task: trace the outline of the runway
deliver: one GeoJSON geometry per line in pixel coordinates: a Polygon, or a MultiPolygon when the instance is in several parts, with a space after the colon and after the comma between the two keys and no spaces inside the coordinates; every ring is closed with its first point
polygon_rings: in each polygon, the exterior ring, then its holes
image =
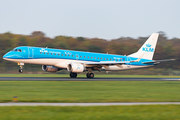
{"type": "Polygon", "coordinates": [[[84,77],[80,78],[82,77],[76,78],[71,78],[61,77],[63,78],[59,77],[0,77],[0,81],[180,81],[180,78],[92,78],[94,79],[90,78],[82,78],[84,77]]]}
{"type": "Polygon", "coordinates": [[[124,105],[122,106],[127,105],[180,105],[180,102],[131,102],[127,103],[129,102],[119,103],[16,103],[10,102],[12,103],[0,103],[0,106],[111,106],[124,105]]]}

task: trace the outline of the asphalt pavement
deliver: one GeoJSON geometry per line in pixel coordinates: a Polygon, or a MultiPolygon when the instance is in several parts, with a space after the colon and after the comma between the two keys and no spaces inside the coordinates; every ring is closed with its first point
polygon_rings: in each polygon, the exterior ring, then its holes
{"type": "Polygon", "coordinates": [[[59,77],[0,77],[0,81],[180,81],[180,78],[82,78],[84,77],[80,78],[82,77],[76,78],[67,78],[63,77],[65,78],[61,77],[63,78],[59,77]]]}

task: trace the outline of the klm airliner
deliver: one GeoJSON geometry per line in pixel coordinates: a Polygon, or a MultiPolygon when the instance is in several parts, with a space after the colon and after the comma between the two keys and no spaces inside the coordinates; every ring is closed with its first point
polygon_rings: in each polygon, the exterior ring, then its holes
{"type": "Polygon", "coordinates": [[[155,65],[161,62],[174,60],[175,59],[161,60],[152,60],[154,55],[155,49],[159,34],[157,33],[153,33],[137,52],[134,53],[126,56],[122,55],[106,54],[89,52],[85,52],[69,50],[58,49],[44,48],[37,47],[23,46],[17,47],[3,56],[3,59],[17,63],[21,66],[20,67],[19,72],[22,73],[23,71],[23,66],[25,63],[32,64],[37,64],[42,65],[42,70],[45,71],[52,72],[56,72],[63,69],[67,69],[70,73],[70,77],[72,78],[76,78],[77,77],[77,73],[81,73],[87,71],[88,71],[86,75],[88,79],[89,78],[94,78],[93,70],[94,71],[103,71],[101,70],[110,71],[116,71],[132,69],[139,68],[150,67],[155,65]]]}

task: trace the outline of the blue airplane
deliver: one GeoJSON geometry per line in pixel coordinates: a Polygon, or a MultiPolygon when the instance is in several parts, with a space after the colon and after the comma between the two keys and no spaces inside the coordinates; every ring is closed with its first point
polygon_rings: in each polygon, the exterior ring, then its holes
{"type": "Polygon", "coordinates": [[[42,70],[45,71],[52,72],[56,72],[63,69],[67,69],[70,73],[70,77],[72,78],[76,78],[77,77],[77,73],[81,73],[87,71],[89,72],[86,74],[87,78],[94,78],[94,74],[93,71],[103,71],[101,70],[110,71],[116,71],[132,69],[139,68],[150,67],[155,65],[161,62],[174,60],[175,59],[161,60],[152,60],[154,55],[155,49],[159,34],[157,33],[153,33],[137,52],[126,56],[125,55],[105,54],[101,53],[85,52],[69,50],[57,49],[45,48],[26,46],[22,46],[14,48],[13,50],[7,53],[3,56],[3,59],[17,63],[21,66],[20,67],[19,72],[22,73],[23,71],[23,65],[27,63],[30,64],[38,64],[42,65],[42,70]]]}

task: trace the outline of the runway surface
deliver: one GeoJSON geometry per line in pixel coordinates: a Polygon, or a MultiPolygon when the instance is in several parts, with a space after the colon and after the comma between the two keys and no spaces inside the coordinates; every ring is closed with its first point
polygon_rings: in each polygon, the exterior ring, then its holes
{"type": "Polygon", "coordinates": [[[180,81],[180,78],[92,78],[94,79],[88,78],[67,78],[63,77],[65,78],[55,77],[0,77],[0,81],[180,81]]]}
{"type": "Polygon", "coordinates": [[[108,106],[123,105],[180,105],[180,102],[132,102],[130,103],[0,103],[0,106],[108,106]]]}

